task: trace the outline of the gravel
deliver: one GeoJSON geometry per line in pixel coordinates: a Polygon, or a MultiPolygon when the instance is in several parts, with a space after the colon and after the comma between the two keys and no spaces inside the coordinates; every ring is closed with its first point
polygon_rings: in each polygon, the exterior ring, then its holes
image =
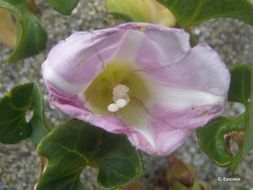
{"type": "MultiPolygon", "coordinates": [[[[201,25],[194,28],[193,32],[196,36],[199,42],[207,43],[213,47],[221,56],[225,63],[231,66],[235,64],[252,64],[253,56],[253,27],[238,21],[230,19],[217,19],[201,25]]],[[[89,30],[112,26],[123,21],[114,19],[111,15],[107,14],[102,0],[82,0],[74,11],[71,17],[62,16],[51,9],[45,1],[39,0],[39,5],[42,11],[42,22],[48,32],[49,41],[48,48],[49,49],[60,40],[64,39],[74,31],[85,30],[89,30]]],[[[40,160],[33,145],[28,141],[23,141],[16,145],[4,145],[0,144],[0,190],[27,190],[32,189],[39,176],[40,170],[40,160]]],[[[213,189],[227,189],[232,190],[244,186],[253,187],[253,152],[247,155],[243,161],[237,173],[241,178],[242,182],[225,183],[217,181],[217,177],[232,176],[228,169],[216,167],[200,149],[197,143],[195,133],[189,139],[175,154],[186,162],[192,165],[196,168],[197,176],[202,180],[206,181],[212,185],[213,189]]],[[[40,72],[40,65],[45,58],[47,52],[42,53],[32,58],[25,59],[14,64],[8,64],[7,60],[11,50],[4,46],[0,45],[0,98],[7,91],[14,87],[15,85],[32,81],[37,81],[43,88],[40,72]]],[[[145,170],[145,174],[140,180],[145,190],[152,190],[157,184],[156,177],[164,168],[167,164],[166,160],[158,157],[153,157],[143,153],[143,158],[145,170]]],[[[89,190],[95,189],[95,184],[97,171],[91,168],[86,168],[82,174],[81,179],[85,187],[89,190]]],[[[46,108],[48,117],[57,125],[68,118],[58,111],[50,108],[47,104],[46,108]]],[[[232,116],[242,112],[243,108],[239,105],[228,106],[226,114],[232,116]]],[[[47,103],[47,95],[44,98],[47,103]]]]}

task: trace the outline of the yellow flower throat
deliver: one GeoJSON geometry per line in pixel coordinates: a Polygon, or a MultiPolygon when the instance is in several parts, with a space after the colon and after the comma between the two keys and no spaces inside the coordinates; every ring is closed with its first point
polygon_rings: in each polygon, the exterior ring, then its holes
{"type": "Polygon", "coordinates": [[[142,78],[139,73],[140,71],[134,71],[132,64],[113,62],[108,64],[105,68],[96,78],[89,86],[84,93],[84,97],[87,105],[88,102],[88,108],[92,110],[95,113],[103,114],[107,113],[116,112],[122,112],[127,109],[130,103],[137,100],[135,99],[140,99],[143,101],[148,98],[148,91],[144,83],[142,78]]]}

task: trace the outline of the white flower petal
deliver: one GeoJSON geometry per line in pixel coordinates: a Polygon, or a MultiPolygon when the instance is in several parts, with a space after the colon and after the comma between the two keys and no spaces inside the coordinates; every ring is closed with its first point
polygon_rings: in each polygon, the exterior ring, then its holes
{"type": "Polygon", "coordinates": [[[129,127],[133,127],[143,135],[153,148],[155,147],[155,142],[153,134],[150,128],[152,118],[140,101],[132,98],[126,107],[125,107],[117,112],[117,116],[121,118],[129,127]]]}
{"type": "Polygon", "coordinates": [[[193,108],[198,106],[209,105],[219,105],[223,106],[225,102],[226,98],[224,96],[220,96],[214,95],[210,93],[202,92],[197,90],[189,89],[185,89],[166,86],[165,85],[153,84],[151,88],[153,89],[152,100],[154,102],[160,102],[158,103],[164,106],[170,106],[187,109],[189,108],[193,108]]]}
{"type": "Polygon", "coordinates": [[[123,59],[125,63],[126,62],[130,63],[134,63],[136,57],[141,44],[145,36],[142,32],[135,30],[130,30],[125,33],[125,34],[123,42],[118,50],[114,56],[113,60],[114,59],[123,59]]]}
{"type": "Polygon", "coordinates": [[[74,95],[78,93],[84,89],[85,88],[84,85],[81,85],[70,83],[62,78],[61,76],[56,73],[54,69],[51,68],[50,64],[47,63],[47,60],[46,60],[43,65],[43,76],[44,80],[49,82],[51,84],[58,87],[59,89],[72,95],[74,95]]]}

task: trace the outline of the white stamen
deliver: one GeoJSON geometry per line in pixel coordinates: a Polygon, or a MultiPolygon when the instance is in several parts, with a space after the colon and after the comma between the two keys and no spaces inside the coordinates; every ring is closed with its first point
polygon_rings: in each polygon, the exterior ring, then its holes
{"type": "Polygon", "coordinates": [[[129,89],[126,85],[120,84],[118,85],[117,86],[113,88],[113,101],[116,102],[117,100],[122,99],[129,100],[128,93],[129,89]]]}
{"type": "Polygon", "coordinates": [[[119,99],[116,101],[116,105],[120,108],[122,108],[126,106],[128,102],[126,101],[128,100],[123,99],[119,99]]]}
{"type": "Polygon", "coordinates": [[[117,86],[113,88],[113,93],[112,91],[113,96],[112,99],[114,103],[109,104],[107,108],[108,110],[108,111],[112,112],[116,112],[120,109],[125,107],[128,103],[130,100],[129,96],[128,95],[129,88],[126,85],[121,84],[117,85],[117,86]]]}
{"type": "Polygon", "coordinates": [[[119,109],[118,105],[114,103],[111,104],[107,106],[109,107],[107,107],[108,111],[113,112],[117,112],[119,109]]]}

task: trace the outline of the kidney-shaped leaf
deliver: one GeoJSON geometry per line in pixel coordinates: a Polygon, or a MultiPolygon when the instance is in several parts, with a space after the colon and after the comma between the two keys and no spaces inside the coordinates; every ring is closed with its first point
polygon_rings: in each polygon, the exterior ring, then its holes
{"type": "Polygon", "coordinates": [[[43,107],[43,103],[38,86],[32,83],[27,83],[29,84],[20,85],[14,88],[4,97],[0,101],[0,143],[11,144],[16,143],[26,138],[30,137],[32,141],[36,144],[48,133],[48,129],[46,127],[44,117],[43,107]]]}
{"type": "Polygon", "coordinates": [[[130,144],[125,136],[112,134],[83,122],[78,120],[71,120],[62,126],[58,127],[50,132],[47,137],[43,139],[39,145],[37,150],[39,154],[47,159],[47,160],[40,179],[36,187],[37,190],[78,190],[84,189],[79,178],[81,172],[86,165],[97,167],[99,171],[97,179],[98,183],[103,187],[109,189],[113,189],[130,182],[138,177],[142,174],[142,163],[138,151],[130,144]]]}
{"type": "MultiPolygon", "coordinates": [[[[13,52],[9,58],[9,61],[12,62],[34,55],[45,49],[47,41],[47,35],[45,31],[41,25],[39,19],[34,15],[30,9],[29,5],[30,5],[28,0],[0,0],[0,8],[3,8],[8,10],[12,14],[13,14],[17,23],[17,43],[15,48],[13,52]]],[[[2,26],[0,27],[4,27],[6,26],[2,26]]]]}
{"type": "Polygon", "coordinates": [[[78,3],[79,0],[48,0],[48,1],[52,8],[56,10],[57,11],[62,14],[67,15],[71,14],[72,10],[75,8],[78,3]]]}
{"type": "Polygon", "coordinates": [[[253,4],[248,0],[189,0],[156,0],[167,7],[175,16],[180,25],[186,27],[202,23],[210,19],[220,17],[229,17],[239,19],[245,22],[253,25],[253,4]]]}
{"type": "Polygon", "coordinates": [[[234,102],[239,102],[245,105],[246,109],[243,114],[236,118],[232,118],[220,117],[210,122],[204,127],[197,130],[197,135],[199,143],[203,151],[207,153],[210,158],[219,166],[230,166],[234,170],[236,169],[243,156],[249,152],[253,147],[253,107],[252,103],[253,101],[252,84],[253,86],[252,77],[252,68],[247,65],[239,65],[231,70],[231,83],[229,93],[228,100],[234,102]],[[232,140],[238,145],[239,149],[238,151],[233,153],[230,146],[229,140],[232,140]]]}

